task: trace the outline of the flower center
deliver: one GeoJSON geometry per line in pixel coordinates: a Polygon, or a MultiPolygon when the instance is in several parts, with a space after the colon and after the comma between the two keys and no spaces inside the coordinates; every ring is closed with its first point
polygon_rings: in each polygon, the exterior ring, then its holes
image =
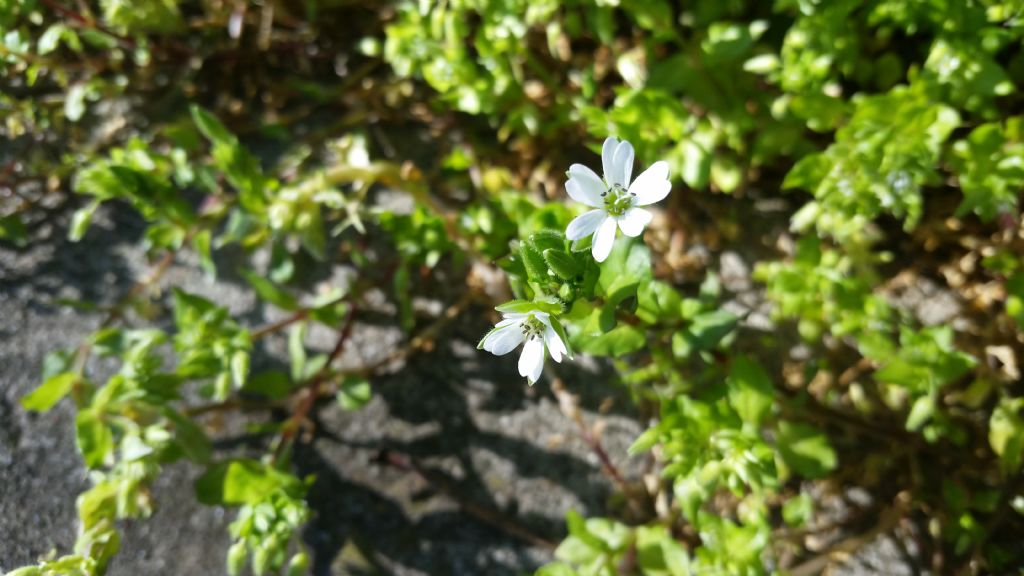
{"type": "Polygon", "coordinates": [[[632,206],[635,201],[635,194],[631,194],[621,184],[613,184],[606,192],[602,194],[604,202],[604,209],[609,215],[616,216],[622,216],[632,206]]]}
{"type": "Polygon", "coordinates": [[[522,332],[527,339],[540,336],[544,333],[545,325],[535,317],[532,316],[528,319],[523,321],[521,325],[522,332]]]}

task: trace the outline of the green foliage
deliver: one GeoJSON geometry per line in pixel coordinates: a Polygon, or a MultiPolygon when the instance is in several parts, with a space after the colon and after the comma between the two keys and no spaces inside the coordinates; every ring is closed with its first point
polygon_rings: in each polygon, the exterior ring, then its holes
{"type": "Polygon", "coordinates": [[[1006,120],[1005,125],[998,123],[987,123],[974,128],[966,138],[955,143],[952,148],[953,157],[951,161],[958,176],[964,199],[958,210],[959,215],[972,212],[985,220],[990,220],[1000,214],[1011,213],[1017,211],[1020,195],[1019,191],[1024,184],[1024,139],[1021,116],[1006,120]]]}
{"type": "MultiPolygon", "coordinates": [[[[227,310],[203,298],[176,289],[174,293],[175,321],[178,331],[174,338],[175,348],[180,357],[176,372],[182,378],[202,380],[213,379],[212,395],[221,401],[228,396],[233,388],[241,388],[248,379],[249,371],[251,343],[248,332],[238,327],[231,318],[227,310]]],[[[270,300],[266,295],[260,292],[264,298],[270,300]]]]}
{"type": "Polygon", "coordinates": [[[48,355],[39,387],[21,399],[23,409],[45,413],[67,397],[90,487],[78,500],[79,530],[73,552],[10,573],[100,576],[120,546],[117,521],[148,516],[155,506],[149,487],[166,464],[184,459],[209,468],[195,485],[200,503],[237,507],[227,572],[306,574],[310,561],[297,536],[312,514],[304,499],[311,483],[289,471],[294,442],[303,441],[316,400],[330,397],[333,409],[358,410],[371,401],[378,364],[349,371],[338,366],[356,309],[387,298],[409,340],[395,358],[438,348],[448,313],[423,331],[416,296],[472,291],[453,311],[502,293],[506,279],[512,300],[495,307],[502,315],[537,314],[547,320],[568,351],[597,357],[646,429],[628,450],[651,463],[642,483],[628,477],[598,517],[567,516],[568,534],[539,576],[809,573],[808,557],[838,555],[806,546],[818,533],[818,495],[860,487],[875,497],[864,517],[888,518],[891,494],[900,528],[910,525],[945,569],[1006,573],[1021,565],[1023,426],[1020,370],[1024,301],[1020,206],[1024,156],[1019,78],[1024,78],[1024,8],[1019,1],[787,0],[674,3],[663,0],[407,0],[355,9],[349,2],[194,3],[175,0],[56,2],[0,0],[0,129],[16,160],[0,162],[0,243],[24,249],[49,231],[53,199],[69,188],[82,197],[66,225],[68,239],[80,242],[114,202],[132,207],[146,226],[140,240],[154,261],[154,272],[112,305],[77,303],[104,316],[96,332],[77,347],[48,355]],[[674,188],[643,235],[619,238],[604,263],[594,262],[589,238],[570,242],[562,232],[577,213],[563,201],[566,166],[592,162],[605,135],[631,141],[639,165],[667,161],[674,188]],[[160,282],[181,252],[213,279],[224,256],[238,258],[242,286],[274,310],[267,326],[256,326],[214,302],[160,282]],[[203,414],[251,406],[292,411],[258,428],[274,436],[263,459],[240,457],[208,465],[213,455],[203,414]],[[249,370],[258,339],[285,330],[289,365],[249,370]],[[726,276],[725,251],[755,260],[752,286],[726,276]],[[316,354],[306,345],[314,322],[337,333],[336,349],[316,354]],[[950,297],[953,313],[926,319],[931,285],[950,297]],[[406,193],[414,205],[395,209],[384,194],[406,193]],[[345,271],[343,283],[320,273],[336,264],[345,271]],[[102,357],[116,373],[99,372],[93,357],[102,357]]]}
{"type": "Polygon", "coordinates": [[[802,188],[813,193],[816,200],[800,210],[807,218],[800,223],[814,223],[818,230],[841,239],[856,237],[867,223],[885,212],[904,219],[906,228],[914,227],[922,216],[922,186],[937,183],[935,168],[946,140],[960,122],[959,114],[953,108],[937,103],[929,96],[926,83],[920,81],[910,86],[897,86],[884,95],[860,97],[854,101],[854,110],[849,122],[836,132],[836,142],[822,153],[805,156],[796,164],[783,183],[784,188],[802,188]]]}

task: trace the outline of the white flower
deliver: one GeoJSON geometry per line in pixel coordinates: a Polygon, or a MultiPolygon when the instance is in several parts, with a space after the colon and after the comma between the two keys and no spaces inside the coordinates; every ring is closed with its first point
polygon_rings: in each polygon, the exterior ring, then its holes
{"type": "Polygon", "coordinates": [[[525,341],[518,365],[520,375],[526,377],[531,385],[539,379],[543,368],[546,350],[556,362],[560,363],[563,355],[572,358],[558,332],[554,329],[548,313],[539,311],[532,311],[523,313],[503,313],[503,319],[483,338],[478,347],[500,356],[509,353],[525,341]]]}
{"type": "Polygon", "coordinates": [[[638,237],[653,217],[650,212],[639,207],[655,203],[665,198],[671,190],[671,184],[668,179],[669,165],[664,161],[657,161],[641,174],[630,184],[634,160],[634,151],[629,142],[610,137],[604,141],[602,152],[603,180],[589,168],[580,164],[573,164],[568,171],[569,178],[565,186],[570,197],[579,202],[596,208],[574,219],[567,228],[566,235],[570,240],[578,240],[593,234],[592,253],[596,261],[603,262],[611,251],[618,226],[626,236],[638,237]]]}

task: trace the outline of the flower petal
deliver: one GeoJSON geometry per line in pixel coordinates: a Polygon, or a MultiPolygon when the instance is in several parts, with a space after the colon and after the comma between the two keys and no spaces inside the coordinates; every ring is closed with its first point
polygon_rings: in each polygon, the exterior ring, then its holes
{"type": "Polygon", "coordinates": [[[544,362],[544,344],[542,338],[533,337],[527,341],[524,347],[518,363],[518,367],[520,375],[526,377],[531,384],[537,381],[542,371],[544,362]]]}
{"type": "Polygon", "coordinates": [[[591,235],[596,231],[607,215],[605,211],[600,209],[596,209],[579,216],[572,220],[566,230],[566,237],[571,240],[578,240],[591,235]]]}
{"type": "Polygon", "coordinates": [[[544,340],[548,350],[553,360],[560,363],[561,361],[562,355],[567,354],[567,350],[561,339],[551,326],[549,325],[545,328],[544,335],[544,340]]]}
{"type": "Polygon", "coordinates": [[[610,183],[614,184],[618,184],[624,187],[628,187],[630,182],[634,161],[634,150],[631,144],[627,141],[622,140],[616,148],[613,158],[613,165],[610,183]]]}
{"type": "Polygon", "coordinates": [[[609,255],[615,239],[616,233],[616,220],[607,216],[593,236],[592,254],[597,262],[603,262],[609,255]]]}
{"type": "Polygon", "coordinates": [[[619,227],[626,236],[633,237],[639,236],[647,225],[652,221],[653,214],[647,210],[640,208],[631,208],[617,220],[619,227]]]}
{"type": "Polygon", "coordinates": [[[606,192],[606,187],[598,175],[586,166],[579,164],[572,164],[569,170],[570,177],[565,186],[567,192],[573,200],[594,207],[598,207],[603,205],[602,193],[606,192]]]}
{"type": "Polygon", "coordinates": [[[657,161],[641,174],[637,178],[629,187],[629,192],[636,195],[636,206],[646,206],[657,202],[665,198],[671,190],[671,184],[668,179],[669,167],[666,161],[657,161]]]}
{"type": "Polygon", "coordinates": [[[620,142],[617,138],[610,136],[604,141],[602,148],[602,167],[605,180],[610,184],[612,181],[611,175],[613,171],[615,151],[620,142]]]}
{"type": "Polygon", "coordinates": [[[490,333],[485,339],[483,346],[484,349],[498,356],[506,354],[512,351],[524,340],[525,336],[521,328],[521,324],[517,322],[500,328],[490,333]]]}

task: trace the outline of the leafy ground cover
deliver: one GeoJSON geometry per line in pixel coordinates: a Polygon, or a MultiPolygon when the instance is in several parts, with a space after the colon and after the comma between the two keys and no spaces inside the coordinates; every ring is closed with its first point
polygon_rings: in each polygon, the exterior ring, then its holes
{"type": "MultiPolygon", "coordinates": [[[[555,537],[487,502],[485,481],[470,500],[405,448],[374,446],[374,463],[418,478],[491,527],[551,552],[537,575],[815,574],[882,537],[894,543],[915,572],[1012,573],[1022,565],[1024,423],[1019,365],[1024,317],[1024,236],[1019,205],[1024,176],[1019,79],[1024,77],[1024,4],[1016,1],[811,1],[671,3],[666,0],[257,2],[11,0],[0,5],[3,62],[0,242],[14,254],[39,248],[45,228],[76,243],[98,233],[91,223],[111,210],[128,210],[139,231],[132,242],[150,261],[112,295],[84,286],[48,301],[95,317],[90,334],[47,351],[37,387],[8,409],[43,413],[68,404],[78,455],[89,473],[77,501],[75,542],[11,574],[102,574],[132,547],[122,541],[123,526],[164,507],[152,490],[169,466],[193,469],[196,502],[232,510],[225,561],[229,572],[300,574],[330,566],[337,551],[302,536],[318,522],[329,474],[310,463],[310,447],[332,429],[321,424],[395,392],[394,370],[467,352],[479,364],[518,368],[496,384],[521,390],[522,402],[552,401],[612,487],[595,515],[568,514],[555,537]],[[172,276],[183,263],[237,286],[271,314],[254,318],[172,276]],[[595,395],[635,426],[628,447],[613,449],[593,413],[595,395]],[[395,340],[352,361],[352,348],[375,322],[396,326],[395,340]],[[245,451],[225,447],[225,418],[249,436],[245,451]],[[481,351],[459,345],[469,318],[476,319],[481,351]],[[499,358],[522,344],[520,359],[499,358]]],[[[465,369],[423,379],[437,396],[472,398],[465,369]]],[[[445,406],[425,400],[402,408],[402,416],[461,435],[436,412],[445,406]]],[[[32,285],[11,266],[7,287],[32,285]]],[[[545,450],[523,450],[517,460],[550,458],[545,450]]],[[[373,545],[395,550],[385,533],[373,545]]],[[[99,245],[95,261],[115,257],[99,245]]]]}

